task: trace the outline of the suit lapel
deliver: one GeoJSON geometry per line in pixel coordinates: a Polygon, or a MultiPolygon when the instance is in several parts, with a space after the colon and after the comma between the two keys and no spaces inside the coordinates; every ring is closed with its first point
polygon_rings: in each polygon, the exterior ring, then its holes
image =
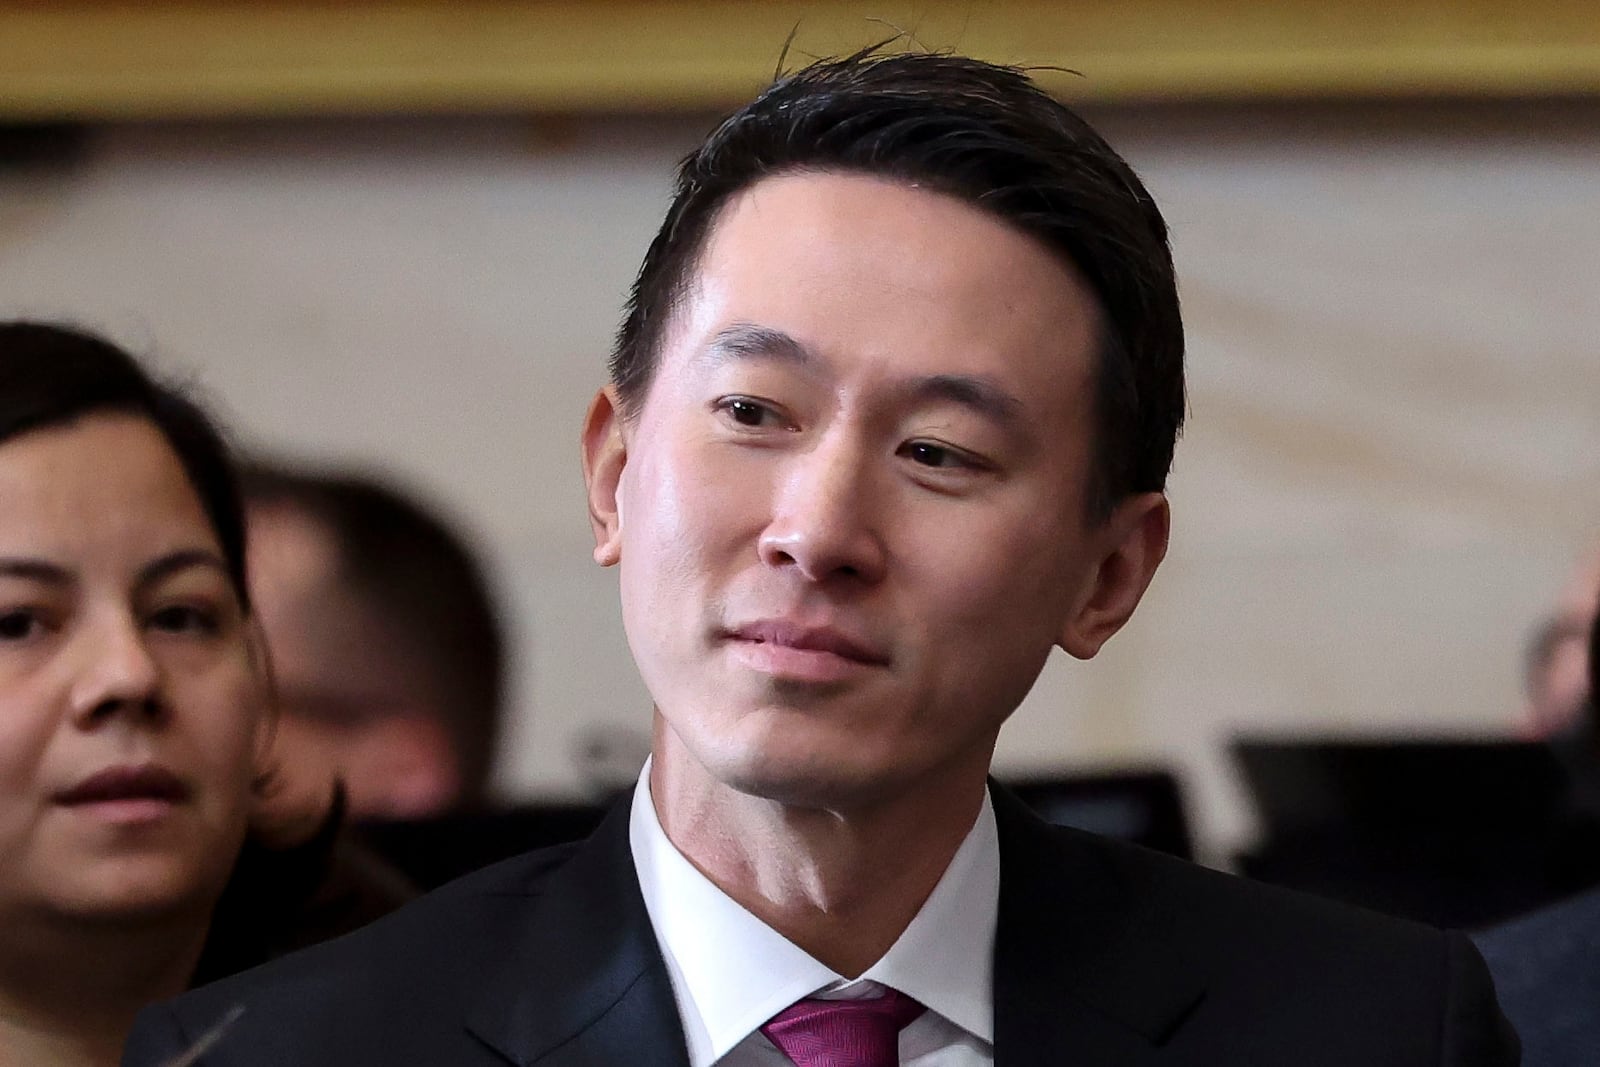
{"type": "MultiPolygon", "coordinates": [[[[992,787],[1002,864],[995,956],[995,1055],[1000,1067],[1043,1067],[1069,1061],[1077,1067],[1120,1067],[1151,1062],[1202,1001],[1205,987],[1182,957],[1172,909],[1144,893],[1123,872],[1110,848],[1090,836],[1047,826],[1004,790],[992,787]]],[[[508,1061],[523,1067],[688,1067],[687,1050],[671,988],[637,884],[628,839],[628,804],[623,801],[528,903],[526,926],[507,935],[517,939],[506,964],[484,978],[485,992],[467,1018],[468,1029],[508,1061]]]]}
{"type": "Polygon", "coordinates": [[[619,803],[585,844],[549,878],[528,907],[526,927],[507,934],[518,939],[504,966],[485,979],[485,993],[467,1018],[468,1029],[510,1062],[527,1067],[595,1067],[625,1063],[642,1067],[688,1067],[686,1045],[670,984],[638,886],[628,837],[628,803],[619,803]]]}
{"type": "Polygon", "coordinates": [[[1170,910],[1153,901],[1125,876],[1104,843],[1086,835],[1047,826],[1004,790],[994,785],[992,791],[1000,842],[1001,884],[995,955],[995,1062],[1002,1067],[1043,1067],[1068,1061],[1078,1067],[1110,1067],[1151,1062],[1203,999],[1204,985],[1182,957],[1170,910]]]}

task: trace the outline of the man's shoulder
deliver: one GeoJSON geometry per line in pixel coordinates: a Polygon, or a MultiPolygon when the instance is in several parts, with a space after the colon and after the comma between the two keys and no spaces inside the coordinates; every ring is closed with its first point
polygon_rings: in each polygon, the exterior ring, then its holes
{"type": "Polygon", "coordinates": [[[1159,919],[1169,935],[1232,953],[1246,943],[1256,952],[1284,951],[1302,960],[1322,947],[1343,956],[1369,949],[1381,952],[1388,960],[1410,948],[1436,959],[1446,934],[1434,927],[1306,893],[1246,879],[1132,844],[1054,825],[1047,831],[1059,850],[1053,861],[1081,868],[1085,863],[1096,867],[1117,908],[1159,919]]]}
{"type": "MultiPolygon", "coordinates": [[[[563,845],[522,854],[456,880],[357,931],[186,993],[147,1014],[165,1014],[187,1044],[198,1040],[221,1024],[229,1028],[230,1048],[272,1046],[275,1031],[292,1032],[297,1049],[317,1042],[331,1051],[352,1040],[370,1041],[373,1034],[426,1035],[432,1019],[440,1020],[441,1033],[458,1034],[460,1017],[483,978],[515,950],[518,932],[544,896],[550,878],[572,859],[579,845],[563,845]]],[[[274,1062],[268,1052],[258,1059],[244,1058],[240,1062],[274,1062]]]]}
{"type": "Polygon", "coordinates": [[[1001,854],[1002,913],[997,948],[997,979],[1028,998],[1047,985],[1056,1004],[1080,1002],[1167,1047],[1175,1063],[1230,1062],[1506,1064],[1516,1062],[1515,1041],[1496,1008],[1489,975],[1465,936],[1283,888],[1257,883],[1130,845],[1064,828],[1024,827],[1001,854]]]}

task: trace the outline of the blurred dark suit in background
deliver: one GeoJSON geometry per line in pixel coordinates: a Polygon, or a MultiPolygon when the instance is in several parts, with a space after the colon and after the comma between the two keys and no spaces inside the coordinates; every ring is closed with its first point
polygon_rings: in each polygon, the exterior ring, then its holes
{"type": "MultiPolygon", "coordinates": [[[[1526,1067],[1576,1067],[1600,1063],[1600,892],[1592,892],[1483,934],[1477,940],[1495,979],[1502,1007],[1523,1038],[1526,1067]]],[[[1595,735],[1600,673],[1600,618],[1591,613],[1588,647],[1588,692],[1581,715],[1589,736],[1595,735]]],[[[1586,755],[1600,765],[1600,757],[1591,746],[1586,755]]]]}

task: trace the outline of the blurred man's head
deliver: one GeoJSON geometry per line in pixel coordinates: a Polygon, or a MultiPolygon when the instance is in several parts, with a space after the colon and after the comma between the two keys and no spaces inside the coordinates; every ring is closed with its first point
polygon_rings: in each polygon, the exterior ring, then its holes
{"type": "Polygon", "coordinates": [[[1539,625],[1529,646],[1525,668],[1528,723],[1535,736],[1545,738],[1563,735],[1578,724],[1590,687],[1586,645],[1596,618],[1596,601],[1600,596],[1600,544],[1596,544],[1583,556],[1571,574],[1551,615],[1539,625]]]}
{"type": "Polygon", "coordinates": [[[271,652],[282,711],[278,743],[281,777],[314,782],[336,773],[346,785],[351,816],[358,818],[420,818],[480,802],[492,762],[501,714],[504,641],[481,568],[455,533],[417,503],[384,486],[360,477],[312,475],[256,466],[243,478],[249,520],[250,582],[271,652]]]}

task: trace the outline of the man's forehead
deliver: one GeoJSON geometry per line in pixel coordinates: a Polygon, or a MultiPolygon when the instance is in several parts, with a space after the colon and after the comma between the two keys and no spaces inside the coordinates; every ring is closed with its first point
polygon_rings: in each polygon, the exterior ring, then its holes
{"type": "MultiPolygon", "coordinates": [[[[756,308],[775,303],[794,308],[796,290],[849,303],[854,297],[881,302],[878,311],[888,320],[906,308],[936,316],[950,306],[983,315],[941,322],[996,336],[1022,319],[1024,299],[1063,321],[1066,342],[1079,332],[1093,335],[1078,339],[1097,346],[1105,318],[1099,296],[1072,260],[1038,236],[966,200],[905,181],[850,171],[797,171],[764,178],[731,197],[712,222],[671,313],[676,327],[686,325],[698,339],[738,317],[765,326],[761,312],[722,308],[730,299],[756,308]]],[[[875,332],[880,319],[858,324],[875,332]]],[[[742,340],[730,335],[730,347],[742,340]]]]}
{"type": "Polygon", "coordinates": [[[711,218],[673,306],[673,315],[707,295],[707,286],[721,286],[759,259],[786,267],[786,257],[804,256],[843,266],[852,253],[887,250],[892,277],[913,283],[968,284],[997,275],[1014,277],[1018,285],[1041,276],[1086,319],[1092,321],[1097,337],[1104,329],[1105,312],[1100,294],[1071,254],[1024,226],[974,201],[915,180],[848,169],[804,169],[767,175],[728,196],[711,218]]]}
{"type": "Polygon", "coordinates": [[[891,212],[913,212],[932,238],[963,222],[1001,228],[1030,241],[1033,237],[1012,221],[965,197],[916,179],[852,168],[797,168],[766,174],[729,194],[710,217],[702,244],[702,254],[735,226],[753,225],[761,237],[771,237],[779,228],[794,227],[793,236],[808,237],[817,234],[819,224],[838,223],[833,235],[852,243],[870,231],[874,222],[891,212]]]}

